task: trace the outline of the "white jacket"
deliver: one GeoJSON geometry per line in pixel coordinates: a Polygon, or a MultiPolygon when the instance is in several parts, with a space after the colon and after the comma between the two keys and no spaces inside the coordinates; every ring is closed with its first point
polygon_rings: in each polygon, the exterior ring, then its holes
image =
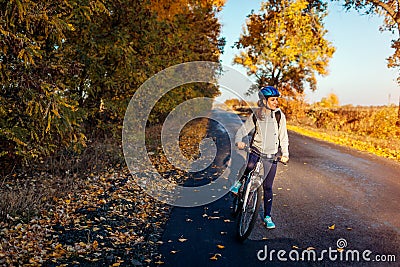
{"type": "MultiPolygon", "coordinates": [[[[267,109],[262,119],[257,118],[257,130],[255,134],[253,142],[253,146],[257,148],[261,153],[268,154],[274,154],[278,153],[279,146],[280,144],[281,148],[282,156],[289,157],[289,152],[288,148],[289,144],[287,129],[286,124],[286,118],[282,111],[278,108],[273,111],[267,109]],[[275,115],[275,114],[279,109],[281,116],[279,128],[275,115]]],[[[251,114],[245,122],[238,130],[235,137],[235,143],[241,142],[243,138],[249,134],[255,127],[253,119],[254,114],[251,114]]]]}

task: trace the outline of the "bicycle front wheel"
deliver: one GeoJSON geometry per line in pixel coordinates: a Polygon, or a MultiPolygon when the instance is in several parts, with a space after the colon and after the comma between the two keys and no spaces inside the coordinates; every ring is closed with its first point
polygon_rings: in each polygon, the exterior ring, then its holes
{"type": "MultiPolygon", "coordinates": [[[[260,207],[262,195],[262,187],[260,186],[255,190],[248,190],[250,191],[248,195],[246,203],[242,203],[244,207],[241,207],[237,221],[237,239],[242,242],[247,239],[254,227],[255,223],[257,219],[258,213],[260,207]]],[[[244,190],[251,186],[248,182],[244,190]]]]}
{"type": "Polygon", "coordinates": [[[241,207],[241,203],[239,195],[235,195],[234,197],[233,195],[232,209],[232,213],[231,213],[234,218],[236,218],[238,215],[240,211],[241,207]]]}

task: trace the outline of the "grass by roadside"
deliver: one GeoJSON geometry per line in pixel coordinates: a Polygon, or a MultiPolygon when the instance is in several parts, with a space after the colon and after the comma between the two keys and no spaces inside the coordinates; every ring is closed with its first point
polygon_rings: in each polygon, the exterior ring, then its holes
{"type": "Polygon", "coordinates": [[[365,136],[358,135],[354,133],[350,133],[346,132],[329,130],[317,129],[307,126],[302,126],[298,125],[288,124],[288,130],[294,131],[303,135],[316,138],[322,140],[363,151],[364,151],[380,156],[399,161],[400,163],[400,140],[387,140],[365,136]]]}

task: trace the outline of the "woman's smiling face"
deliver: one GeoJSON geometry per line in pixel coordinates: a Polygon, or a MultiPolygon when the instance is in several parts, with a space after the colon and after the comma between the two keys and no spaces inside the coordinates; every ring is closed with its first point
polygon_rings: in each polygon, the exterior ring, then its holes
{"type": "Polygon", "coordinates": [[[277,109],[279,105],[278,98],[279,97],[270,97],[266,100],[263,100],[265,105],[265,102],[269,108],[273,110],[277,109]]]}

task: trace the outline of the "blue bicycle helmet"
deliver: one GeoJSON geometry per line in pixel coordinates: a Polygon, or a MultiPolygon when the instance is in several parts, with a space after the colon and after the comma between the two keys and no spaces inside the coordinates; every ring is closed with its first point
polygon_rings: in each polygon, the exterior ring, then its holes
{"type": "Polygon", "coordinates": [[[263,98],[274,97],[279,97],[280,95],[279,91],[274,87],[272,86],[264,86],[259,92],[259,97],[261,101],[263,98]]]}

